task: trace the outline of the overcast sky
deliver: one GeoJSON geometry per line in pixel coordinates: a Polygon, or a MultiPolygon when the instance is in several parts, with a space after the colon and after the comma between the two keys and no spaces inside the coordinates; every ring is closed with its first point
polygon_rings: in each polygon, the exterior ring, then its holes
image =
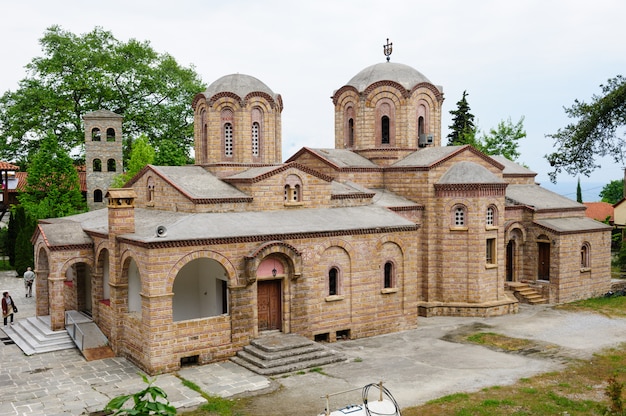
{"type": "MultiPolygon", "coordinates": [[[[451,115],[466,89],[470,106],[480,130],[487,131],[508,118],[516,122],[523,116],[528,137],[519,145],[522,155],[519,160],[538,173],[537,180],[552,189],[547,176],[550,167],[542,156],[552,151],[552,140],[544,137],[569,124],[562,107],[570,107],[575,99],[588,101],[608,79],[626,72],[626,3],[622,0],[597,0],[593,2],[578,0],[385,0],[244,1],[182,0],[173,1],[115,0],[99,1],[43,0],[0,1],[0,93],[15,89],[26,74],[24,66],[41,53],[39,42],[46,28],[56,24],[76,34],[84,34],[99,25],[123,42],[131,38],[149,42],[159,52],[171,54],[182,66],[192,65],[207,85],[223,75],[241,73],[257,77],[283,98],[283,158],[287,158],[302,147],[334,147],[334,113],[330,96],[363,68],[384,61],[383,45],[388,37],[393,44],[392,61],[409,65],[423,73],[433,84],[443,86],[444,93],[442,142],[446,144],[451,115]]],[[[622,166],[605,159],[591,178],[581,177],[586,200],[608,181],[623,178],[622,166]]],[[[561,175],[557,181],[576,183],[576,177],[561,175]]],[[[575,184],[569,196],[575,199],[575,184]]]]}

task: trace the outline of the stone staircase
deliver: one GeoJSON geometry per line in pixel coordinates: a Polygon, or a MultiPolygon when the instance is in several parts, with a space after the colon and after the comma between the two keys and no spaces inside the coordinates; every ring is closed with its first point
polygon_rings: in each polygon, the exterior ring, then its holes
{"type": "Polygon", "coordinates": [[[24,319],[16,320],[13,326],[4,327],[4,331],[9,338],[27,355],[54,351],[73,348],[77,348],[66,330],[56,331],[50,329],[50,316],[42,316],[40,317],[29,317],[24,319]]]}
{"type": "Polygon", "coordinates": [[[288,373],[342,361],[346,359],[343,355],[330,349],[319,343],[314,342],[304,337],[294,334],[272,333],[260,337],[251,341],[250,345],[245,346],[243,350],[238,352],[237,356],[230,358],[233,362],[261,375],[270,376],[288,373]]]}
{"type": "Polygon", "coordinates": [[[543,298],[538,292],[525,283],[519,282],[507,282],[506,286],[509,290],[513,291],[514,296],[522,303],[531,304],[531,305],[546,304],[548,303],[547,299],[543,298]]]}

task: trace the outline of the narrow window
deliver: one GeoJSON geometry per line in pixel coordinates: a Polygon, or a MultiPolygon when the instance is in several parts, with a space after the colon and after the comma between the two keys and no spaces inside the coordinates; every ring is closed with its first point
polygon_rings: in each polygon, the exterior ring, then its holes
{"type": "Polygon", "coordinates": [[[329,270],[328,277],[328,294],[329,296],[333,296],[338,294],[338,270],[335,266],[329,270]]]}
{"type": "Polygon", "coordinates": [[[115,129],[111,128],[108,128],[107,131],[106,136],[107,134],[107,141],[110,142],[114,142],[116,139],[115,129]]]}
{"type": "Polygon", "coordinates": [[[488,207],[486,213],[486,225],[491,226],[495,225],[494,224],[494,208],[492,207],[488,207]]]}
{"type": "Polygon", "coordinates": [[[348,141],[348,145],[350,148],[354,147],[354,119],[350,118],[348,122],[348,136],[349,134],[348,141]]]}
{"type": "Polygon", "coordinates": [[[221,296],[222,310],[222,314],[227,314],[228,312],[228,286],[227,281],[219,280],[221,284],[221,296]]]}
{"type": "Polygon", "coordinates": [[[454,209],[454,215],[453,222],[455,227],[460,227],[465,226],[465,211],[464,207],[458,206],[454,209]]]}
{"type": "Polygon", "coordinates": [[[580,250],[581,256],[581,268],[589,268],[590,266],[590,249],[588,243],[584,243],[581,247],[581,252],[580,250]]]}
{"type": "Polygon", "coordinates": [[[232,157],[233,153],[233,128],[231,123],[225,123],[224,126],[224,146],[225,156],[230,157],[232,157]]]}
{"type": "Polygon", "coordinates": [[[382,117],[381,122],[381,143],[384,144],[389,144],[390,142],[390,121],[389,117],[385,115],[385,116],[382,117]]]}
{"type": "Polygon", "coordinates": [[[424,117],[422,116],[421,115],[418,119],[418,137],[420,137],[425,134],[425,128],[424,117]]]}
{"type": "Polygon", "coordinates": [[[393,280],[393,263],[389,261],[385,263],[384,268],[384,288],[392,288],[394,284],[393,280]]]}
{"type": "Polygon", "coordinates": [[[154,192],[155,188],[154,181],[152,177],[149,177],[147,180],[147,198],[148,202],[152,202],[154,198],[154,192]]]}
{"type": "Polygon", "coordinates": [[[290,187],[289,185],[285,185],[284,190],[284,199],[285,201],[289,201],[290,197],[290,187]]]}
{"type": "Polygon", "coordinates": [[[255,122],[252,125],[252,154],[255,158],[259,156],[259,123],[255,122]]]}
{"type": "Polygon", "coordinates": [[[492,264],[496,264],[496,243],[495,245],[496,239],[494,238],[490,238],[486,240],[486,263],[492,265],[492,264]]]}
{"type": "Polygon", "coordinates": [[[93,198],[95,203],[103,202],[103,194],[101,190],[97,189],[95,191],[94,189],[94,194],[93,198]]]}
{"type": "Polygon", "coordinates": [[[110,172],[115,172],[116,170],[116,163],[115,159],[108,159],[107,164],[107,171],[110,172]]]}
{"type": "Polygon", "coordinates": [[[300,200],[300,185],[298,184],[296,184],[293,191],[292,197],[292,201],[296,202],[300,200]]]}
{"type": "Polygon", "coordinates": [[[101,172],[102,170],[102,163],[100,159],[94,159],[93,162],[93,171],[96,172],[101,172]]]}

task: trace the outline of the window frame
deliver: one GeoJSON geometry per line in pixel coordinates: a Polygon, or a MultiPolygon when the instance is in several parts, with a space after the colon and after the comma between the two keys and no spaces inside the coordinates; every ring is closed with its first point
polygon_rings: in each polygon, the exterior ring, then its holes
{"type": "Polygon", "coordinates": [[[453,205],[450,214],[450,229],[455,230],[468,230],[468,209],[464,204],[458,203],[453,205]],[[458,220],[461,219],[461,221],[458,220]]]}
{"type": "Polygon", "coordinates": [[[486,239],[485,250],[485,261],[486,267],[492,267],[497,266],[497,239],[494,237],[490,237],[486,239]]]}
{"type": "Polygon", "coordinates": [[[580,265],[581,271],[589,271],[591,268],[591,247],[589,243],[585,241],[581,246],[580,251],[580,265]]]}

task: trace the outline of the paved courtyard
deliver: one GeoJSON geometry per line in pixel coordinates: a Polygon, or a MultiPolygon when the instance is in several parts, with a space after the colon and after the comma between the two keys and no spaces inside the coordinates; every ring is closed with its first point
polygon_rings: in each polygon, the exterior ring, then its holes
{"type": "MultiPolygon", "coordinates": [[[[434,398],[460,391],[474,391],[489,386],[513,383],[520,378],[559,368],[570,358],[588,358],[598,350],[626,342],[626,319],[613,319],[594,314],[565,312],[546,306],[521,305],[519,314],[489,318],[419,318],[419,329],[358,340],[337,342],[328,345],[349,357],[345,362],[323,367],[323,372],[312,372],[273,379],[260,376],[229,362],[185,368],[176,374],[158,375],[155,383],[165,390],[171,403],[180,409],[195,407],[205,402],[199,394],[183,386],[180,377],[192,381],[205,392],[226,397],[253,396],[251,407],[255,415],[291,416],[295,414],[316,415],[324,409],[322,395],[359,387],[382,380],[402,407],[417,405],[434,398]],[[476,330],[487,330],[515,337],[531,339],[542,345],[550,346],[551,353],[526,355],[503,353],[478,346],[455,342],[455,337],[476,330]]],[[[121,394],[134,393],[145,387],[139,369],[127,360],[119,357],[87,362],[77,349],[26,356],[0,332],[3,341],[0,345],[0,415],[84,415],[101,410],[110,399],[121,394]]],[[[16,319],[34,316],[35,298],[25,298],[22,280],[12,272],[0,272],[0,291],[9,290],[19,308],[16,319]]],[[[336,408],[355,401],[355,395],[336,399],[336,408]]]]}

